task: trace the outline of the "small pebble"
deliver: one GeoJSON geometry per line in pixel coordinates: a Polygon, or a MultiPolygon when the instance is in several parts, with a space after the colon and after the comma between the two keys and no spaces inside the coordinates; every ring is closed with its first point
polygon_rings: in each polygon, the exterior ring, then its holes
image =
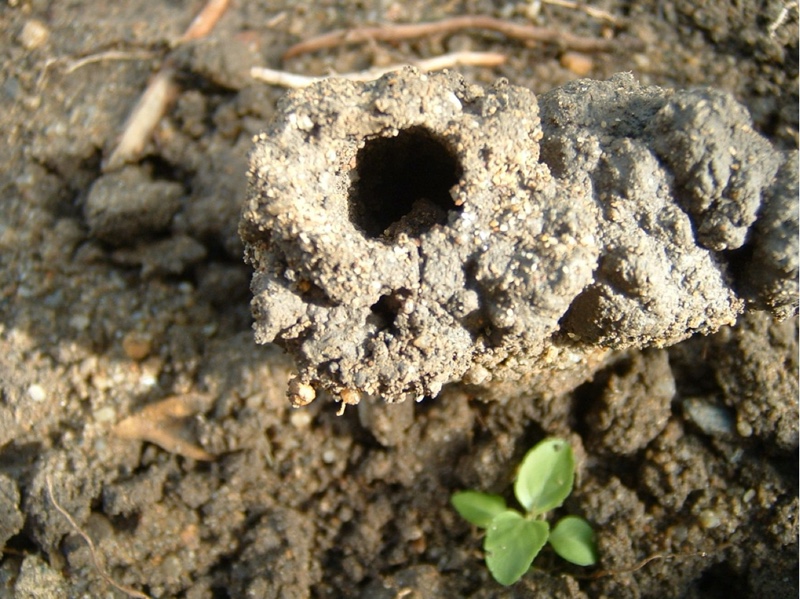
{"type": "Polygon", "coordinates": [[[49,30],[45,24],[40,21],[35,19],[31,19],[26,22],[21,31],[18,37],[19,42],[26,50],[33,50],[38,48],[45,44],[49,36],[49,30]]]}
{"type": "Polygon", "coordinates": [[[142,360],[148,356],[152,349],[152,340],[149,335],[138,332],[129,332],[122,340],[123,349],[127,357],[133,360],[138,361],[142,360]]]}
{"type": "Polygon", "coordinates": [[[741,419],[737,424],[736,428],[739,435],[745,438],[752,436],[753,432],[752,426],[747,422],[741,419]]]}
{"type": "Polygon", "coordinates": [[[157,379],[155,374],[146,372],[142,374],[139,380],[139,384],[145,387],[154,387],[157,383],[157,379]]]}
{"type": "Polygon", "coordinates": [[[728,408],[714,403],[705,398],[686,398],[682,403],[684,417],[690,421],[708,436],[717,437],[728,437],[735,436],[736,432],[734,416],[728,408]]]}
{"type": "Polygon", "coordinates": [[[116,412],[114,408],[109,406],[105,406],[95,411],[93,415],[96,422],[106,423],[113,422],[116,418],[116,412]]]}
{"type": "Polygon", "coordinates": [[[301,383],[296,379],[292,379],[288,385],[288,394],[293,407],[302,407],[307,405],[313,401],[316,397],[316,391],[312,386],[306,383],[301,383]]]}
{"type": "Polygon", "coordinates": [[[464,382],[468,384],[480,385],[490,379],[491,375],[487,369],[481,365],[474,365],[464,374],[464,382]]]}
{"type": "Polygon", "coordinates": [[[719,517],[714,511],[710,510],[703,510],[699,516],[699,522],[701,526],[705,529],[710,529],[718,527],[722,523],[719,517]]]}
{"type": "Polygon", "coordinates": [[[570,51],[562,54],[560,61],[561,66],[566,69],[579,76],[583,77],[589,74],[595,66],[592,58],[584,54],[570,51]]]}
{"type": "Polygon", "coordinates": [[[299,429],[303,429],[308,428],[312,420],[312,416],[310,412],[306,410],[298,410],[291,413],[289,417],[290,422],[295,428],[299,429]]]}
{"type": "Polygon", "coordinates": [[[38,384],[32,384],[28,389],[28,394],[31,399],[36,402],[43,402],[46,398],[46,392],[42,386],[38,384]]]}

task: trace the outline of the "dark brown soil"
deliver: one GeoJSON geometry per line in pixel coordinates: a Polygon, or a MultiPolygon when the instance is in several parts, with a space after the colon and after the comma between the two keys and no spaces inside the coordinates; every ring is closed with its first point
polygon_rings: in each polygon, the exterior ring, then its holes
{"type": "MultiPolygon", "coordinates": [[[[750,313],[734,327],[667,348],[621,354],[591,381],[555,401],[480,402],[453,388],[426,402],[350,408],[340,417],[330,400],[293,410],[284,393],[294,365],[274,346],[256,346],[251,332],[249,277],[237,231],[252,136],[265,129],[284,91],[251,81],[248,68],[258,65],[317,75],[465,49],[503,51],[510,60],[496,69],[460,68],[466,80],[487,85],[500,76],[540,94],[577,78],[577,58],[551,45],[528,47],[495,34],[472,31],[396,44],[354,45],[280,61],[287,46],[317,32],[390,20],[410,22],[481,13],[525,23],[530,4],[485,1],[380,3],[368,1],[299,6],[287,1],[235,1],[210,36],[171,51],[181,91],[138,163],[104,176],[101,170],[137,97],[203,2],[57,2],[14,0],[0,5],[0,132],[0,396],[0,597],[122,597],[100,576],[89,549],[48,495],[49,480],[56,500],[94,541],[99,561],[115,581],[156,597],[754,597],[798,597],[798,317],[779,323],[762,313],[750,313]],[[601,563],[594,570],[572,567],[545,552],[521,582],[508,589],[493,582],[482,561],[480,533],[459,518],[447,501],[453,492],[467,487],[509,495],[514,468],[526,450],[547,434],[568,437],[580,461],[577,485],[563,511],[585,516],[597,529],[601,563]],[[138,421],[139,441],[121,423],[147,406],[138,421]],[[128,209],[112,214],[103,210],[108,198],[128,209]]],[[[615,26],[581,11],[542,2],[537,23],[587,36],[635,36],[645,43],[642,51],[590,55],[589,78],[630,70],[642,83],[678,88],[705,84],[729,91],[749,109],[757,129],[780,149],[798,148],[798,4],[779,0],[632,2],[609,0],[595,4],[621,20],[615,26]]]]}

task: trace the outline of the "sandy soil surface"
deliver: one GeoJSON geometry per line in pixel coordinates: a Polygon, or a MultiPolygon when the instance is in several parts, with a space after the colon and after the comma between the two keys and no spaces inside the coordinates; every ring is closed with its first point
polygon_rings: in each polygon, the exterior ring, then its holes
{"type": "MultiPolygon", "coordinates": [[[[285,394],[296,365],[277,346],[255,344],[250,309],[250,276],[238,230],[253,136],[267,129],[284,90],[251,80],[251,66],[267,66],[309,75],[358,70],[463,50],[503,52],[509,59],[498,68],[458,67],[467,82],[489,86],[501,76],[540,95],[581,77],[603,80],[628,71],[642,84],[681,89],[702,85],[728,91],[749,110],[755,128],[779,151],[798,149],[798,10],[795,1],[599,1],[603,15],[549,2],[326,2],[234,1],[208,36],[173,47],[203,2],[57,2],[14,0],[0,5],[0,132],[0,403],[0,595],[11,597],[426,597],[796,597],[798,593],[798,382],[796,306],[782,322],[764,312],[748,311],[735,325],[664,348],[620,351],[584,384],[543,401],[535,395],[487,403],[466,389],[451,385],[433,400],[345,409],[324,398],[295,410],[285,394]],[[508,589],[493,582],[482,561],[480,533],[456,515],[448,499],[457,490],[472,488],[510,495],[514,469],[525,451],[546,435],[560,435],[571,441],[579,461],[577,485],[563,511],[587,517],[597,531],[601,562],[594,570],[574,567],[545,552],[521,582],[508,589]],[[282,53],[295,42],[334,29],[390,22],[432,21],[465,14],[478,14],[621,42],[610,52],[576,53],[553,43],[527,44],[475,28],[405,41],[342,45],[283,60],[282,53]],[[136,160],[118,170],[104,170],[126,119],[152,76],[167,67],[174,72],[175,98],[136,160]],[[93,540],[93,552],[75,527],[93,540]]],[[[728,259],[746,259],[748,245],[728,259]]]]}

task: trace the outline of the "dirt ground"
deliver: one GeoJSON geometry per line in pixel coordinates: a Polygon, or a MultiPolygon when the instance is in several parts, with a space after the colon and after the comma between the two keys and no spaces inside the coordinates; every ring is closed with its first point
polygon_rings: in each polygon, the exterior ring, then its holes
{"type": "Polygon", "coordinates": [[[798,317],[778,322],[763,313],[748,313],[736,326],[666,348],[622,353],[591,381],[552,401],[481,402],[454,387],[432,400],[338,411],[335,402],[321,400],[294,410],[285,396],[292,363],[276,346],[256,346],[251,329],[249,279],[237,231],[252,137],[265,129],[284,90],[251,80],[250,66],[267,66],[315,76],[463,50],[494,50],[510,57],[500,68],[459,67],[467,81],[488,85],[500,76],[540,94],[581,76],[602,79],[627,70],[643,83],[675,88],[707,84],[730,92],[750,110],[756,128],[781,150],[798,148],[798,9],[795,1],[602,0],[592,4],[615,19],[548,2],[428,1],[393,2],[373,0],[296,5],[287,1],[234,1],[209,36],[169,50],[204,3],[10,0],[0,5],[0,131],[0,388],[0,597],[125,597],[102,573],[135,596],[203,598],[220,597],[798,597],[798,317]],[[493,582],[482,560],[480,532],[461,520],[447,502],[453,491],[470,488],[509,495],[514,468],[530,446],[550,433],[570,439],[579,461],[577,485],[563,511],[587,517],[597,531],[601,563],[591,570],[574,567],[545,552],[521,582],[507,589],[493,582]],[[481,14],[596,37],[640,39],[643,49],[577,55],[552,44],[528,45],[476,29],[403,42],[341,46],[281,61],[288,46],[315,33],[364,24],[431,21],[462,14],[481,14]],[[101,171],[135,102],[169,53],[180,91],[138,161],[112,174],[101,171]],[[95,555],[65,514],[93,540],[95,555]]]}

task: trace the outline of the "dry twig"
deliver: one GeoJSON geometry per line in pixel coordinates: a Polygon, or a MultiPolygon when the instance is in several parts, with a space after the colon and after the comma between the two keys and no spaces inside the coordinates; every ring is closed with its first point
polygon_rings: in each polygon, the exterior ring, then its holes
{"type": "Polygon", "coordinates": [[[195,18],[184,33],[178,40],[176,45],[184,43],[188,41],[202,38],[209,34],[226,10],[229,4],[230,0],[209,0],[202,10],[195,18]]]}
{"type": "Polygon", "coordinates": [[[150,596],[136,589],[121,584],[114,580],[105,570],[101,563],[95,546],[90,536],[81,528],[70,514],[56,501],[49,473],[45,478],[49,497],[51,502],[56,509],[68,522],[78,535],[79,534],[87,544],[89,548],[93,564],[96,570],[106,583],[131,597],[142,599],[151,599],[150,596]]]}
{"type": "MultiPolygon", "coordinates": [[[[253,78],[270,84],[290,88],[302,88],[322,80],[334,78],[339,78],[360,82],[374,80],[389,72],[397,70],[407,65],[395,64],[387,67],[367,69],[363,71],[317,77],[300,75],[283,71],[270,69],[262,67],[252,67],[250,73],[253,78]]],[[[425,72],[434,71],[461,65],[482,66],[497,66],[505,62],[506,56],[500,53],[484,52],[456,52],[409,63],[425,72]]]]}
{"type": "Polygon", "coordinates": [[[185,440],[181,435],[183,420],[198,411],[198,406],[203,400],[204,396],[192,394],[169,397],[163,400],[147,406],[137,413],[124,419],[115,426],[113,431],[118,437],[127,439],[145,441],[155,444],[167,451],[188,458],[200,461],[213,461],[216,457],[198,446],[185,440]]]}
{"type": "Polygon", "coordinates": [[[534,41],[559,45],[564,48],[587,52],[601,52],[614,50],[620,47],[620,41],[578,36],[553,29],[515,23],[483,15],[465,15],[433,22],[410,24],[387,25],[338,30],[315,37],[291,46],[283,55],[284,60],[301,54],[345,44],[353,44],[371,41],[398,41],[438,34],[447,34],[466,29],[483,29],[498,32],[510,38],[525,41],[534,41]]]}
{"type": "MultiPolygon", "coordinates": [[[[161,70],[149,83],[127,120],[119,141],[103,165],[103,171],[107,172],[119,168],[125,164],[134,161],[140,156],[158,123],[177,94],[177,87],[173,80],[173,71],[170,59],[167,57],[161,70]]],[[[177,41],[177,45],[204,37],[211,31],[226,10],[230,0],[209,0],[204,7],[177,41]]]]}
{"type": "Polygon", "coordinates": [[[178,89],[173,80],[173,72],[171,68],[167,67],[161,70],[150,82],[126,121],[122,134],[115,148],[103,166],[104,171],[114,170],[131,161],[142,153],[152,133],[169,106],[176,97],[178,89]]]}

